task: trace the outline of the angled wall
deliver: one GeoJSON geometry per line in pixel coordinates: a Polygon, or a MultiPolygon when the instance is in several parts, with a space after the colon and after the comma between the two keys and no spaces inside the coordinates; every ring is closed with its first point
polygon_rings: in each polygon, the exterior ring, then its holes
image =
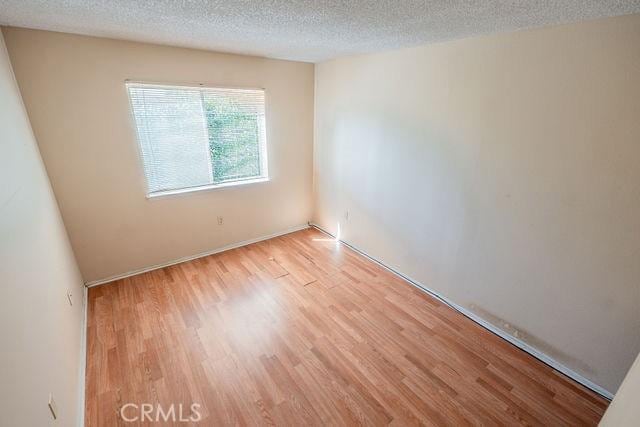
{"type": "Polygon", "coordinates": [[[11,67],[2,36],[0,34],[0,334],[2,338],[0,396],[0,426],[74,426],[79,422],[81,379],[79,375],[81,363],[81,329],[83,325],[83,284],[67,236],[11,67]],[[58,410],[58,419],[54,422],[48,408],[49,393],[53,394],[58,410]],[[71,291],[73,306],[67,300],[67,291],[71,291]]]}
{"type": "Polygon", "coordinates": [[[615,392],[640,348],[640,166],[640,14],[492,36],[328,61],[316,66],[314,168],[314,221],[349,242],[535,348],[608,391],[615,392]]]}

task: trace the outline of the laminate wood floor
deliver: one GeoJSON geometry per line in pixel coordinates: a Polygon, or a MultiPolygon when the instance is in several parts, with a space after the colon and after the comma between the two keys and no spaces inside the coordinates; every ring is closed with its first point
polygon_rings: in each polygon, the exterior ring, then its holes
{"type": "Polygon", "coordinates": [[[227,426],[237,425],[596,425],[608,402],[358,254],[312,228],[229,251],[91,288],[88,295],[88,341],[86,398],[86,426],[172,425],[147,421],[171,412],[174,403],[175,425],[227,426]],[[182,419],[202,417],[199,422],[180,423],[178,405],[182,404],[182,419]],[[140,423],[142,404],[149,404],[152,409],[140,423]],[[138,421],[126,422],[121,417],[121,407],[125,406],[124,417],[138,421]]]}

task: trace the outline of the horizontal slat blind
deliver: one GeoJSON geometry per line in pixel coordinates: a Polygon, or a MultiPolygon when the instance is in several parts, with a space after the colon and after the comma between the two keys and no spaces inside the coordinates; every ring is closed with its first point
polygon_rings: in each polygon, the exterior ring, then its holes
{"type": "Polygon", "coordinates": [[[258,90],[171,86],[137,83],[127,83],[149,194],[166,191],[220,184],[236,181],[266,177],[266,151],[264,91],[258,90]]]}

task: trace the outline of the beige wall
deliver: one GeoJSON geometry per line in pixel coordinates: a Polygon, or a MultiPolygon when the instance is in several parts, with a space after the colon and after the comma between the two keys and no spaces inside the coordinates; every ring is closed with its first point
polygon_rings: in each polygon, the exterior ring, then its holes
{"type": "Polygon", "coordinates": [[[640,394],[640,355],[639,355],[620,387],[615,397],[601,421],[600,426],[605,427],[637,427],[640,420],[640,408],[639,404],[640,394]]]}
{"type": "Polygon", "coordinates": [[[311,218],[313,110],[313,64],[274,60],[15,28],[3,28],[6,43],[37,140],[84,278],[92,281],[211,250],[230,244],[286,230],[306,223],[311,218]],[[270,182],[146,200],[144,179],[124,84],[125,79],[160,82],[202,82],[223,86],[266,88],[267,136],[270,182]],[[224,225],[217,226],[216,216],[224,216],[224,225]]]}
{"type": "Polygon", "coordinates": [[[81,363],[80,352],[83,294],[82,280],[73,255],[13,74],[2,36],[0,34],[0,334],[2,341],[0,352],[0,426],[71,426],[77,424],[80,407],[79,392],[82,385],[79,376],[81,363]],[[59,419],[54,423],[47,406],[49,393],[53,393],[58,409],[59,419]],[[68,304],[66,290],[73,291],[74,306],[68,304]]]}
{"type": "Polygon", "coordinates": [[[640,14],[590,22],[459,41],[330,61],[316,65],[314,158],[315,222],[335,233],[340,223],[342,238],[511,334],[516,332],[527,343],[613,393],[640,349],[640,109],[640,14]]]}

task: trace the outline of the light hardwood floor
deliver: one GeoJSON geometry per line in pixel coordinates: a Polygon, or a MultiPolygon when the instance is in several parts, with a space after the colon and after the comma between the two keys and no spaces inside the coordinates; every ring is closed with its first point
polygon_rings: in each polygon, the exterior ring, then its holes
{"type": "MultiPolygon", "coordinates": [[[[165,413],[172,403],[183,404],[183,417],[197,416],[188,409],[192,403],[200,404],[201,425],[471,425],[595,425],[606,409],[607,401],[567,378],[443,304],[318,231],[310,229],[89,289],[86,401],[86,426],[139,425],[121,420],[119,408],[128,403],[161,405],[165,413]]],[[[128,419],[141,415],[131,404],[124,413],[128,419]]]]}

